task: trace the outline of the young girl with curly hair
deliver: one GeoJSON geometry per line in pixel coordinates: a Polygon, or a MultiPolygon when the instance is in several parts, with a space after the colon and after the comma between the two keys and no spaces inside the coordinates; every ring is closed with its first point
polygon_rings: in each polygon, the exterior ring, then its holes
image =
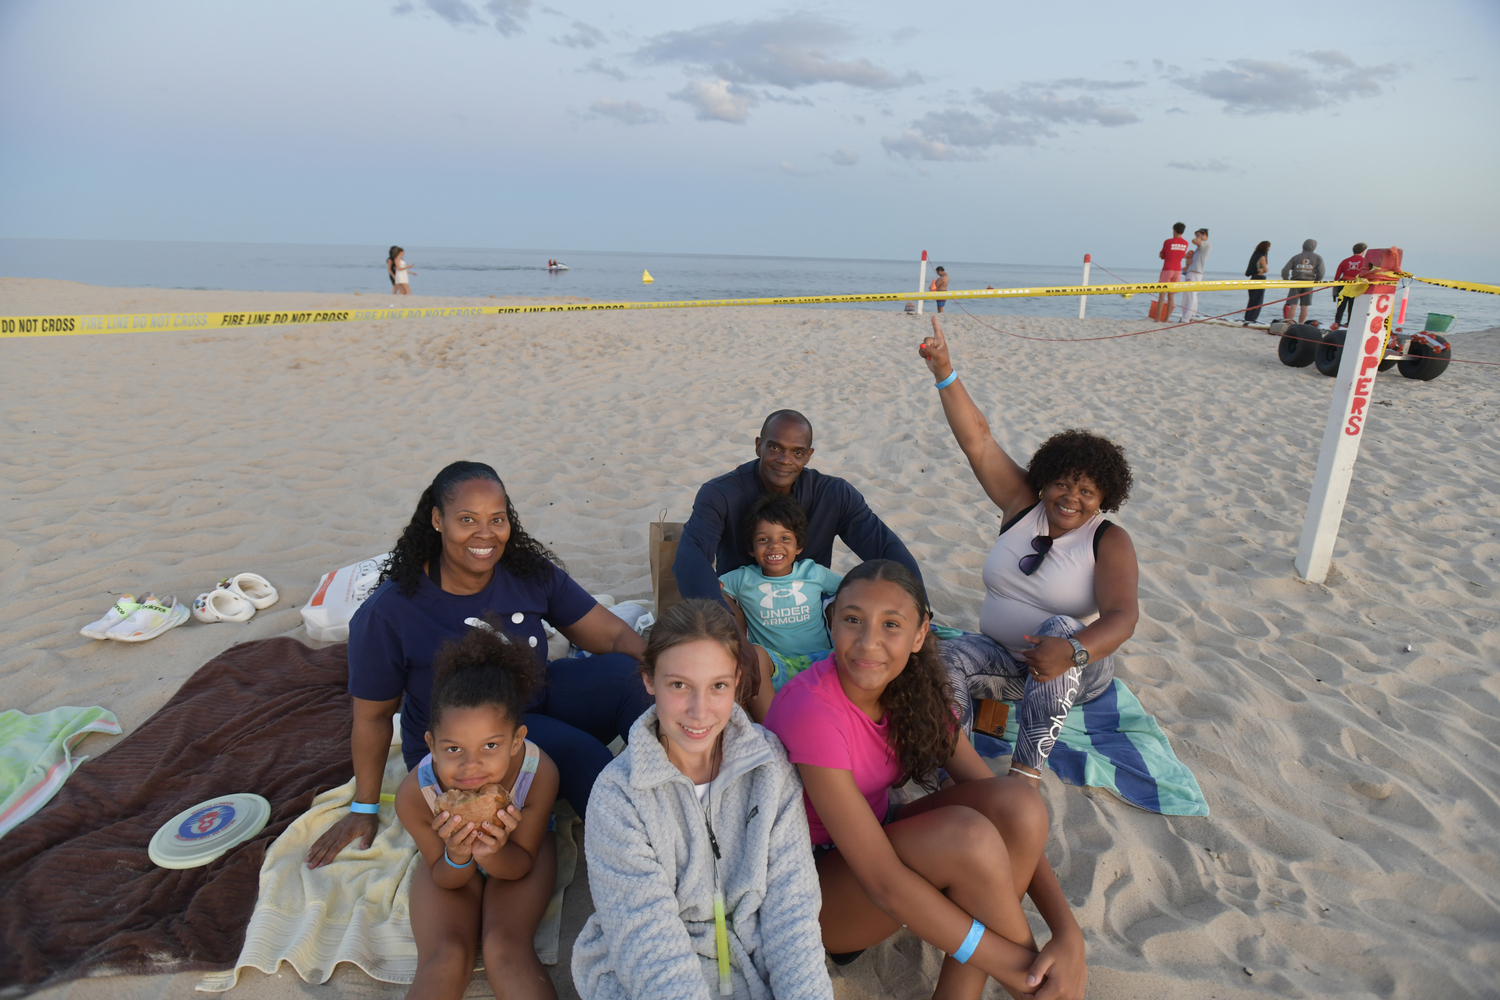
{"type": "Polygon", "coordinates": [[[531,649],[505,633],[506,622],[493,615],[437,652],[426,744],[429,751],[396,790],[396,814],[421,851],[410,889],[410,916],[419,962],[408,998],[460,998],[468,986],[479,952],[496,998],[556,1000],[555,988],[533,949],[536,931],[554,890],[557,842],[548,829],[558,789],[558,771],[551,758],[529,740],[521,709],[541,677],[531,649]],[[495,784],[509,796],[509,804],[482,819],[450,811],[443,795],[455,791],[494,795],[495,784]]]}
{"type": "Polygon", "coordinates": [[[954,369],[940,324],[933,318],[933,333],[918,349],[935,378],[947,422],[982,488],[1001,511],[1002,526],[981,573],[986,592],[977,631],[941,643],[965,729],[972,727],[973,701],[985,698],[1017,702],[1018,735],[1011,770],[1037,786],[1070,709],[1102,696],[1112,686],[1115,652],[1133,633],[1139,618],[1137,557],[1129,533],[1102,516],[1124,504],[1134,480],[1123,449],[1111,440],[1081,429],[1062,430],[1041,444],[1024,470],[997,442],[988,423],[954,369]]]}
{"type": "Polygon", "coordinates": [[[1086,979],[1082,934],[1043,852],[1049,827],[1046,807],[1036,789],[1015,778],[994,776],[960,732],[944,668],[934,648],[927,597],[920,581],[905,567],[887,559],[864,562],[844,577],[830,610],[833,656],[803,671],[778,692],[766,720],[801,773],[822,894],[821,941],[840,965],[904,927],[946,953],[934,996],[978,998],[992,977],[1015,996],[1035,994],[1080,1000],[1086,979]],[[1019,899],[1028,894],[1053,933],[1039,953],[1019,899]],[[900,807],[891,801],[890,789],[912,780],[933,791],[900,807]],[[939,768],[953,783],[939,789],[939,768]]]}
{"type": "Polygon", "coordinates": [[[582,816],[595,778],[612,758],[606,746],[617,736],[627,739],[631,724],[650,703],[637,675],[646,642],[569,577],[550,551],[524,531],[510,497],[494,468],[478,462],[455,462],[442,469],[422,494],[394,549],[380,585],[360,607],[350,622],[348,687],[354,701],[352,747],[356,792],[350,814],[337,821],[315,844],[307,860],[314,867],[330,862],[348,842],[360,837],[365,848],[374,840],[379,792],[396,711],[401,711],[401,746],[409,768],[425,754],[435,652],[446,642],[465,635],[470,620],[494,614],[535,659],[544,678],[522,707],[531,738],[559,765],[562,794],[582,816]],[[589,656],[547,660],[543,618],[589,656]]]}

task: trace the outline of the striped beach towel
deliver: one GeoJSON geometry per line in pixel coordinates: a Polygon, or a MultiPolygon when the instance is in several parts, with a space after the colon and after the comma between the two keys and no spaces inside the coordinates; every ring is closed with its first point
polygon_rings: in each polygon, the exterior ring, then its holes
{"type": "Polygon", "coordinates": [[[88,758],[71,756],[71,748],[90,732],[102,732],[118,736],[122,731],[113,713],[101,708],[60,707],[39,715],[30,715],[14,710],[0,712],[0,837],[4,835],[42,808],[53,797],[76,767],[88,758]]]}
{"type": "MultiPolygon", "coordinates": [[[[1104,788],[1133,805],[1159,814],[1177,816],[1207,816],[1210,811],[1194,775],[1176,756],[1165,733],[1120,679],[1116,678],[1100,697],[1071,709],[1047,765],[1069,785],[1104,788]]],[[[974,734],[975,747],[983,757],[1011,755],[1018,731],[1016,705],[1012,703],[1003,741],[978,732],[974,734]]]]}

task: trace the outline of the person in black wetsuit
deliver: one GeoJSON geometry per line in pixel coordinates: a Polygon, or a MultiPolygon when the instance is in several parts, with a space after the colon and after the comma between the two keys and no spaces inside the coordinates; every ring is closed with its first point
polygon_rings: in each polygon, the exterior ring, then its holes
{"type": "Polygon", "coordinates": [[[862,560],[885,558],[899,562],[921,577],[916,562],[900,538],[873,513],[858,490],[846,481],[806,467],[814,452],[811,421],[795,410],[777,410],[767,417],[755,442],[756,459],[706,483],[699,489],[672,567],[682,597],[722,600],[718,575],[755,562],[741,522],[756,499],[767,492],[790,493],[799,501],[809,520],[802,557],[830,567],[834,537],[839,537],[862,560]]]}

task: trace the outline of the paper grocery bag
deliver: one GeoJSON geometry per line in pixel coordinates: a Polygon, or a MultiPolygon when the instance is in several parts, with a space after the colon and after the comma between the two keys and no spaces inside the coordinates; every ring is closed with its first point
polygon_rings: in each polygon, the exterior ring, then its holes
{"type": "Polygon", "coordinates": [[[666,510],[662,509],[658,520],[650,525],[648,545],[652,594],[655,618],[659,621],[666,611],[682,600],[672,568],[678,546],[682,536],[684,523],[665,521],[666,510]]]}

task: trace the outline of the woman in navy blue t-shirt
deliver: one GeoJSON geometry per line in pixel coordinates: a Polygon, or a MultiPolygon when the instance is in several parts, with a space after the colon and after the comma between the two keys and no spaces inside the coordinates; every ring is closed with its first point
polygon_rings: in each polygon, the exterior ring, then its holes
{"type": "Polygon", "coordinates": [[[438,647],[468,630],[467,620],[494,613],[506,620],[512,639],[529,645],[546,668],[547,682],[523,717],[530,738],[555,761],[560,772],[560,792],[582,816],[595,778],[612,758],[605,745],[616,737],[627,738],[632,723],[651,704],[638,672],[646,642],[620,619],[596,602],[558,566],[554,555],[523,530],[501,480],[489,465],[458,461],[443,469],[424,493],[394,549],[380,585],[350,620],[348,689],[353,697],[352,753],[356,783],[354,807],[317,841],[307,859],[312,868],[326,864],[356,837],[368,849],[377,831],[375,814],[366,810],[378,803],[394,714],[401,710],[403,755],[411,768],[425,755],[433,659],[438,647]],[[595,655],[547,662],[543,617],[578,647],[595,655]]]}

